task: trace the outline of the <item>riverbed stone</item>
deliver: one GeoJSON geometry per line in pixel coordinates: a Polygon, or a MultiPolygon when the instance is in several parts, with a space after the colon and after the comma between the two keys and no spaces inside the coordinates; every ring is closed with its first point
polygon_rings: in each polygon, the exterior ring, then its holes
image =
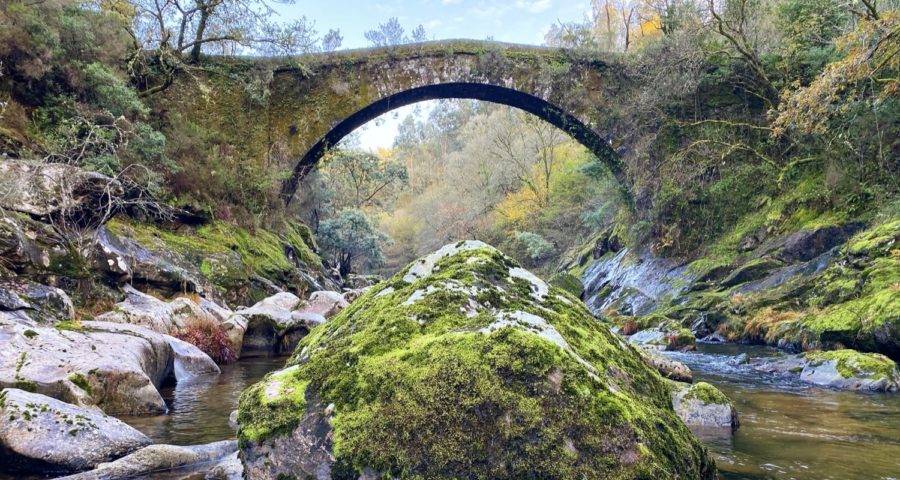
{"type": "Polygon", "coordinates": [[[17,389],[5,388],[0,393],[0,464],[7,470],[33,472],[42,474],[70,472],[84,470],[128,454],[152,442],[145,435],[119,420],[97,411],[79,407],[42,395],[17,389]]]}
{"type": "Polygon", "coordinates": [[[832,351],[811,352],[795,355],[788,355],[772,358],[758,358],[749,360],[748,364],[758,370],[795,376],[801,381],[825,387],[847,390],[893,392],[900,391],[900,371],[894,361],[884,355],[871,353],[863,353],[848,349],[832,351]]]}
{"type": "Polygon", "coordinates": [[[640,346],[638,350],[648,365],[656,370],[665,378],[679,382],[691,383],[693,380],[693,376],[692,372],[688,366],[678,361],[659,353],[657,349],[651,347],[645,348],[640,346]]]}
{"type": "Polygon", "coordinates": [[[164,336],[140,327],[101,322],[59,324],[54,328],[25,326],[18,324],[0,324],[0,372],[0,387],[14,387],[39,393],[87,408],[101,408],[108,414],[141,414],[166,412],[166,406],[156,387],[172,373],[172,353],[170,345],[164,336]],[[121,333],[126,327],[131,327],[129,333],[121,333]]]}
{"type": "MultiPolygon", "coordinates": [[[[242,343],[240,357],[257,356],[264,356],[278,353],[289,346],[282,346],[282,340],[298,328],[297,322],[292,318],[292,312],[297,308],[302,306],[302,300],[295,295],[288,292],[281,292],[262,300],[251,307],[235,312],[247,321],[242,343]]],[[[288,343],[296,343],[288,338],[288,343]]]]}
{"type": "Polygon", "coordinates": [[[690,427],[709,428],[718,428],[736,430],[739,426],[739,418],[732,402],[727,396],[711,384],[704,382],[699,382],[692,385],[688,385],[680,383],[673,383],[672,401],[674,409],[682,420],[690,427]]]}
{"type": "Polygon", "coordinates": [[[96,316],[97,321],[138,325],[146,327],[156,332],[167,334],[176,332],[179,326],[175,324],[174,311],[169,303],[137,290],[127,284],[123,289],[126,294],[126,298],[115,305],[112,311],[96,316]]]}
{"type": "Polygon", "coordinates": [[[512,260],[483,242],[467,241],[449,245],[416,262],[365,295],[303,339],[285,369],[273,373],[243,393],[238,412],[239,440],[246,478],[367,478],[391,474],[427,478],[488,477],[524,478],[715,478],[715,465],[704,448],[674,413],[667,384],[633,349],[597,321],[575,297],[528,274],[512,260]]]}
{"type": "Polygon", "coordinates": [[[195,346],[189,343],[173,337],[167,338],[172,349],[173,355],[173,363],[174,375],[178,381],[188,381],[198,377],[213,375],[217,375],[221,373],[220,369],[216,363],[205,353],[195,346]]]}
{"type": "Polygon", "coordinates": [[[182,446],[158,444],[147,446],[115,461],[100,464],[93,470],[65,477],[59,480],[112,480],[136,478],[151,478],[154,473],[165,472],[169,475],[183,474],[185,478],[224,478],[206,475],[209,471],[219,466],[221,462],[234,455],[237,450],[237,442],[232,439],[208,444],[191,446],[182,446]]]}
{"type": "Polygon", "coordinates": [[[333,291],[316,291],[311,294],[305,305],[299,311],[318,314],[326,318],[330,318],[348,306],[349,302],[345,299],[341,293],[333,291]]]}

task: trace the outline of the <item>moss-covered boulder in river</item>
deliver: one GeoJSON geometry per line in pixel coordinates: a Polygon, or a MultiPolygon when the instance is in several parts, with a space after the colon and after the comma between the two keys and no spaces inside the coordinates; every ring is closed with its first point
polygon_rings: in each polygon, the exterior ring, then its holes
{"type": "Polygon", "coordinates": [[[238,414],[240,451],[247,478],[372,478],[379,473],[397,478],[637,478],[714,479],[715,462],[673,411],[665,381],[643,362],[639,354],[594,318],[583,304],[560,288],[551,287],[495,249],[481,242],[469,241],[447,246],[410,264],[404,271],[371,289],[357,301],[302,340],[288,366],[243,392],[238,414]]]}

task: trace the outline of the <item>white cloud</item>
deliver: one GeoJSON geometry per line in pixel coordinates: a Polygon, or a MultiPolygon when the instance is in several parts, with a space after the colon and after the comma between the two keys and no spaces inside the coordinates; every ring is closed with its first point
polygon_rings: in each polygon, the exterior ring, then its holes
{"type": "Polygon", "coordinates": [[[535,13],[540,13],[545,11],[552,7],[552,0],[516,0],[516,6],[521,9],[527,10],[528,12],[535,13]]]}
{"type": "Polygon", "coordinates": [[[441,0],[441,3],[445,5],[452,5],[461,3],[462,0],[441,0]]]}
{"type": "Polygon", "coordinates": [[[441,20],[434,19],[436,20],[431,20],[424,23],[423,26],[428,29],[434,29],[444,24],[441,20]]]}

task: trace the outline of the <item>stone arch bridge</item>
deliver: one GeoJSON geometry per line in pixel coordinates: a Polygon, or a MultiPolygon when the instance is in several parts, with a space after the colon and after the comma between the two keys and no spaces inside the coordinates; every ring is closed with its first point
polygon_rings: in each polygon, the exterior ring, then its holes
{"type": "Polygon", "coordinates": [[[291,164],[292,175],[283,182],[281,194],[287,204],[293,196],[299,183],[328,149],[359,126],[391,110],[423,100],[453,98],[478,99],[512,106],[536,115],[568,133],[603,160],[622,185],[626,185],[621,162],[606,140],[604,118],[605,99],[614,94],[620,83],[614,70],[604,61],[582,57],[568,50],[482,41],[463,40],[419,43],[392,47],[354,50],[305,56],[291,66],[285,59],[242,59],[226,66],[235,74],[258,75],[257,80],[237,85],[216,85],[213,76],[205,88],[174,88],[164,95],[160,108],[165,108],[165,102],[195,103],[202,123],[241,145],[244,155],[258,154],[263,147],[268,155],[276,145],[291,164]]]}

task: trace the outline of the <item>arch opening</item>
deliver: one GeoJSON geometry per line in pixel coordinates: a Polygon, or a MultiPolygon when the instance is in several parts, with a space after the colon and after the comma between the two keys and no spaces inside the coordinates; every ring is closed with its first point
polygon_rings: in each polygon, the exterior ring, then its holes
{"type": "Polygon", "coordinates": [[[301,180],[310,172],[329,149],[336,145],[345,137],[368,122],[384,114],[401,107],[423,101],[445,99],[465,99],[485,101],[510,106],[532,114],[558,128],[583,145],[606,164],[625,190],[623,173],[618,161],[618,157],[608,142],[577,118],[555,105],[533,95],[509,88],[489,84],[473,83],[443,83],[409,89],[378,100],[341,121],[315,143],[295,166],[291,177],[283,183],[281,194],[286,205],[290,203],[301,180]]]}

